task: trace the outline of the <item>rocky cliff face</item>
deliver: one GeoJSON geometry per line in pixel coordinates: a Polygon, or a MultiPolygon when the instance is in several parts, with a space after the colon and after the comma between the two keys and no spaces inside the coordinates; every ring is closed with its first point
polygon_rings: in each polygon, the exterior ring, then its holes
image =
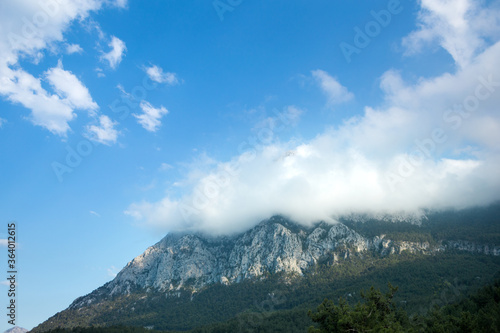
{"type": "Polygon", "coordinates": [[[310,229],[293,224],[281,217],[273,217],[244,233],[233,237],[208,237],[201,235],[186,235],[170,234],[127,264],[114,280],[90,294],[74,301],[70,308],[79,308],[110,296],[127,294],[136,289],[155,290],[168,293],[174,293],[180,289],[195,291],[209,284],[217,283],[228,284],[237,283],[244,279],[265,277],[266,273],[286,272],[301,275],[318,262],[326,258],[332,263],[371,251],[383,256],[400,253],[406,251],[425,254],[453,249],[499,256],[500,246],[488,246],[459,241],[442,243],[432,246],[426,242],[393,241],[381,235],[373,238],[366,238],[340,223],[332,225],[321,223],[310,229]]]}

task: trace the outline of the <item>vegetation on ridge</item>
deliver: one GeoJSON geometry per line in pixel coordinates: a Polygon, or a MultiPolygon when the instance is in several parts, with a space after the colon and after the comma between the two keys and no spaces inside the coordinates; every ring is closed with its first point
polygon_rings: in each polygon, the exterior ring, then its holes
{"type": "MultiPolygon", "coordinates": [[[[244,321],[252,318],[249,313],[243,314],[236,319],[223,323],[201,327],[188,331],[192,333],[282,332],[334,333],[339,332],[432,332],[461,333],[500,332],[500,277],[491,284],[487,285],[471,296],[442,307],[435,306],[425,314],[408,315],[406,311],[394,301],[397,289],[390,284],[388,292],[384,294],[372,286],[367,293],[361,292],[361,301],[354,305],[350,305],[348,301],[342,298],[336,303],[326,299],[313,311],[308,311],[309,320],[304,321],[306,311],[277,311],[263,320],[255,316],[252,323],[244,321]]],[[[66,329],[53,329],[46,333],[161,333],[150,328],[136,327],[128,327],[120,325],[108,327],[94,327],[66,329]]],[[[165,333],[174,333],[174,331],[161,331],[165,333]]]]}
{"type": "Polygon", "coordinates": [[[140,293],[123,296],[84,309],[61,312],[34,331],[39,333],[58,326],[49,326],[52,319],[56,323],[65,323],[66,327],[114,325],[139,326],[152,326],[156,329],[177,331],[210,332],[205,330],[195,331],[195,327],[213,327],[213,332],[232,332],[239,327],[283,326],[286,332],[303,332],[310,324],[310,320],[307,316],[307,310],[314,308],[326,298],[335,299],[342,297],[352,304],[361,300],[358,291],[367,289],[372,285],[381,289],[389,281],[399,286],[399,291],[394,297],[394,302],[411,315],[427,313],[431,305],[443,306],[457,300],[491,281],[495,273],[500,270],[500,257],[459,253],[441,253],[432,256],[405,254],[380,258],[372,256],[352,257],[347,261],[331,266],[326,262],[307,273],[304,277],[298,278],[282,274],[271,275],[266,279],[259,281],[245,281],[230,286],[214,285],[194,295],[184,292],[167,297],[161,293],[140,293]]]}

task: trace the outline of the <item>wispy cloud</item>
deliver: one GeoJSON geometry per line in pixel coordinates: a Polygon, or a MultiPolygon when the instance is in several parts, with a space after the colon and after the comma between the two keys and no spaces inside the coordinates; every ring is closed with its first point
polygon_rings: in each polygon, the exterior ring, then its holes
{"type": "Polygon", "coordinates": [[[144,69],[150,79],[158,83],[166,83],[170,85],[175,85],[179,83],[178,79],[177,74],[169,72],[163,72],[162,68],[156,65],[153,65],[148,67],[144,67],[144,69]]]}
{"type": "Polygon", "coordinates": [[[421,0],[421,9],[418,15],[419,25],[419,29],[413,32],[403,40],[403,44],[406,48],[407,54],[414,54],[423,50],[426,44],[437,43],[447,51],[453,58],[459,67],[463,67],[469,64],[473,58],[487,46],[486,39],[492,36],[500,34],[500,9],[491,2],[490,6],[483,7],[483,2],[468,0],[456,0],[452,2],[445,0],[421,0]]]}
{"type": "Polygon", "coordinates": [[[118,275],[116,274],[120,271],[114,266],[111,266],[111,267],[107,269],[107,273],[109,277],[114,278],[118,275]]]}
{"type": "Polygon", "coordinates": [[[140,107],[143,112],[142,114],[133,114],[134,117],[137,118],[138,122],[142,127],[148,131],[153,132],[157,131],[161,125],[161,119],[164,115],[168,114],[168,110],[165,107],[161,106],[158,108],[153,107],[151,104],[145,101],[140,102],[140,107]]]}
{"type": "Polygon", "coordinates": [[[172,169],[174,167],[171,165],[166,163],[162,163],[158,169],[160,171],[164,171],[172,169]]]}
{"type": "Polygon", "coordinates": [[[123,57],[126,50],[126,46],[124,42],[118,38],[112,35],[112,39],[108,45],[111,49],[108,53],[103,54],[101,58],[102,59],[108,62],[109,66],[113,69],[116,69],[122,60],[123,57]]]}
{"type": "Polygon", "coordinates": [[[326,72],[318,69],[311,72],[313,77],[319,85],[324,94],[327,96],[329,106],[333,106],[339,104],[349,101],[354,98],[354,95],[345,87],[340,84],[337,79],[333,77],[326,72]]]}
{"type": "Polygon", "coordinates": [[[296,106],[292,105],[286,107],[281,111],[274,110],[274,114],[266,117],[260,121],[254,126],[253,131],[260,131],[263,129],[269,130],[273,132],[283,130],[283,126],[290,127],[296,126],[299,123],[301,115],[305,112],[296,106]]]}
{"type": "Polygon", "coordinates": [[[109,117],[105,115],[101,115],[99,118],[99,125],[91,125],[87,126],[87,131],[86,136],[92,140],[106,145],[110,145],[116,143],[119,132],[114,128],[117,124],[117,122],[112,121],[109,117]]]}
{"type": "Polygon", "coordinates": [[[91,210],[92,211],[89,211],[90,214],[96,216],[97,217],[101,217],[101,215],[100,214],[96,212],[91,210]]]}
{"type": "Polygon", "coordinates": [[[96,74],[97,72],[97,77],[102,78],[106,76],[103,72],[103,69],[98,67],[96,68],[95,69],[96,74]]]}
{"type": "Polygon", "coordinates": [[[110,5],[121,8],[127,8],[128,4],[128,0],[107,0],[110,5]]]}

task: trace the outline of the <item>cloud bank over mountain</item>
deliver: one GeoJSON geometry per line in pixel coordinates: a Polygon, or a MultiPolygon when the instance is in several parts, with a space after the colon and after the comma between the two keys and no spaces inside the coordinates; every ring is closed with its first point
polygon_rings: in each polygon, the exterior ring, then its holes
{"type": "MultiPolygon", "coordinates": [[[[253,143],[243,142],[239,148],[239,155],[228,161],[213,161],[209,172],[194,171],[181,183],[186,195],[179,197],[166,196],[157,202],[144,201],[131,204],[125,212],[143,223],[168,231],[178,230],[201,231],[219,234],[239,232],[274,214],[284,214],[301,223],[309,223],[320,220],[330,221],[340,215],[352,213],[397,213],[418,214],[424,209],[461,208],[489,203],[500,199],[500,112],[500,43],[487,42],[497,37],[499,22],[489,15],[494,8],[480,8],[472,2],[463,0],[463,11],[454,19],[442,11],[446,1],[439,1],[433,4],[423,1],[420,16],[420,28],[402,41],[408,53],[423,52],[423,42],[439,44],[453,57],[457,68],[455,72],[406,82],[398,69],[389,68],[380,78],[380,89],[383,99],[382,105],[365,107],[363,116],[346,119],[342,125],[331,128],[308,141],[281,142],[274,135],[279,127],[292,124],[285,111],[274,125],[259,130],[253,143]],[[487,29],[478,23],[485,15],[494,26],[487,29]],[[442,36],[435,36],[435,25],[446,25],[442,36]],[[461,36],[465,36],[476,42],[463,44],[461,36]]],[[[353,98],[352,87],[346,87],[331,73],[316,69],[310,72],[332,104],[346,102],[353,98]]]]}

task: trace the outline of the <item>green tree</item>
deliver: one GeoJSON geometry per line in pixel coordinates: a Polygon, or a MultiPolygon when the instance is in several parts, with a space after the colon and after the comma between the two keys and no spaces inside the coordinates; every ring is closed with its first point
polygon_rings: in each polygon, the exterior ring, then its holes
{"type": "Polygon", "coordinates": [[[360,333],[363,332],[405,332],[402,323],[407,322],[405,314],[398,312],[392,301],[397,288],[392,286],[389,282],[389,292],[383,295],[380,290],[376,289],[372,286],[367,294],[361,292],[361,296],[364,301],[359,303],[352,307],[342,298],[339,299],[339,304],[335,305],[332,301],[326,299],[320,304],[315,312],[309,311],[308,315],[313,321],[318,324],[318,327],[311,326],[307,333],[325,333],[348,332],[360,333]]]}

